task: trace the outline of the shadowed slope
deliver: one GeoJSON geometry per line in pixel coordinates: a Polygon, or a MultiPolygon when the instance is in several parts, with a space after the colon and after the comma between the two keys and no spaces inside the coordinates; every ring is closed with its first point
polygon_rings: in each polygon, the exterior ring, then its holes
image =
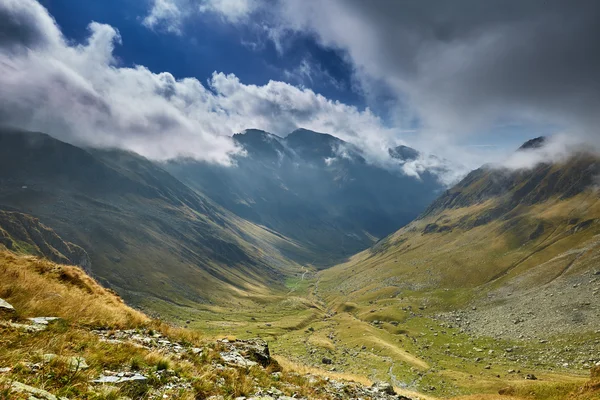
{"type": "Polygon", "coordinates": [[[331,265],[367,247],[415,218],[443,187],[433,174],[424,173],[421,179],[404,175],[398,167],[395,171],[367,163],[359,148],[330,135],[299,129],[284,138],[259,130],[250,130],[234,135],[234,140],[246,150],[246,154],[236,158],[236,165],[231,167],[215,166],[188,160],[168,163],[166,168],[184,182],[204,193],[216,202],[241,217],[292,238],[302,245],[302,251],[285,249],[287,255],[300,262],[314,264],[321,267],[331,265]]]}
{"type": "Polygon", "coordinates": [[[285,238],[246,222],[222,209],[180,182],[158,166],[142,157],[128,152],[107,150],[86,150],[58,141],[44,134],[3,130],[0,134],[0,207],[24,212],[35,216],[66,239],[83,247],[90,255],[93,274],[106,285],[114,288],[127,299],[139,305],[182,304],[229,302],[246,291],[262,292],[279,286],[291,264],[273,246],[282,242],[291,247],[295,245],[285,238]]]}

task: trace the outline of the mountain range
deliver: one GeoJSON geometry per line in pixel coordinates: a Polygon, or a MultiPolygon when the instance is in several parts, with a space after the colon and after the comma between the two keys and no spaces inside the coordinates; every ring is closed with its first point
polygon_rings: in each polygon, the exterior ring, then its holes
{"type": "MultiPolygon", "coordinates": [[[[400,168],[392,169],[380,167],[367,162],[358,148],[336,137],[299,128],[284,138],[259,130],[248,130],[232,137],[246,153],[235,158],[235,167],[220,166],[187,160],[181,160],[168,163],[165,168],[183,182],[203,193],[228,210],[245,219],[278,232],[298,242],[307,251],[303,254],[287,254],[297,261],[322,267],[332,265],[369,246],[415,218],[444,188],[435,174],[426,172],[419,177],[405,175],[400,168]]],[[[404,146],[405,152],[390,150],[396,160],[404,161],[417,158],[419,152],[404,146]]]]}
{"type": "Polygon", "coordinates": [[[298,130],[284,139],[259,131],[247,131],[234,137],[247,153],[228,168],[185,160],[161,164],[122,150],[82,148],[62,142],[44,134],[5,128],[0,131],[0,207],[8,217],[1,225],[17,246],[34,246],[36,254],[55,254],[54,260],[66,260],[83,266],[106,286],[113,288],[132,304],[160,310],[179,305],[236,303],[272,291],[285,290],[283,284],[291,272],[300,270],[302,264],[329,265],[365,248],[419,214],[442,187],[432,175],[420,180],[368,164],[356,149],[333,136],[298,130]],[[64,246],[39,246],[50,241],[33,240],[15,232],[13,220],[19,220],[25,232],[45,232],[47,226],[71,244],[64,246]],[[80,246],[90,257],[75,257],[64,249],[80,246]]]}
{"type": "MultiPolygon", "coordinates": [[[[213,336],[264,337],[285,365],[302,365],[321,371],[326,366],[343,377],[388,381],[406,393],[425,393],[433,398],[475,393],[513,394],[514,398],[566,398],[593,364],[600,363],[598,339],[600,276],[600,199],[597,191],[600,157],[584,149],[558,161],[545,161],[527,169],[485,164],[449,188],[439,182],[445,167],[425,171],[417,177],[403,173],[403,166],[430,157],[404,145],[389,150],[392,168],[371,164],[361,150],[333,136],[300,129],[284,137],[250,129],[233,137],[242,151],[228,167],[184,159],[156,162],[123,150],[81,148],[40,133],[4,128],[0,131],[0,246],[10,251],[44,257],[57,263],[79,265],[131,305],[213,336]]],[[[524,158],[544,149],[549,139],[536,137],[516,150],[524,158]]],[[[35,269],[35,259],[27,258],[22,262],[35,269]]],[[[16,260],[3,249],[6,260],[16,260]]]]}

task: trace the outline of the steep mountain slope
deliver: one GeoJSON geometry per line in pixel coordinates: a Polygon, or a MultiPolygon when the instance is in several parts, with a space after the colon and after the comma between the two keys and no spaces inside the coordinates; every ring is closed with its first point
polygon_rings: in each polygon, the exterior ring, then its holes
{"type": "Polygon", "coordinates": [[[221,205],[241,217],[274,230],[298,241],[304,248],[303,252],[286,253],[298,261],[323,266],[329,265],[367,247],[416,217],[443,187],[433,174],[426,174],[420,179],[404,175],[400,170],[392,171],[366,163],[359,149],[333,136],[300,129],[283,138],[257,129],[234,135],[234,139],[247,153],[236,158],[236,166],[224,167],[189,161],[171,162],[166,168],[178,178],[207,195],[221,205]]]}
{"type": "MultiPolygon", "coordinates": [[[[591,367],[600,364],[600,270],[600,198],[594,184],[600,171],[600,158],[583,152],[559,163],[538,164],[535,168],[518,170],[483,167],[443,194],[416,220],[344,263],[311,275],[299,277],[295,294],[302,294],[325,312],[299,325],[298,318],[272,322],[274,334],[281,330],[275,349],[301,362],[317,365],[328,359],[337,371],[386,379],[401,387],[442,398],[479,393],[488,394],[477,398],[496,398],[509,395],[539,399],[568,398],[568,385],[588,375],[591,367]],[[286,331],[293,320],[299,329],[286,331]]],[[[536,151],[540,145],[533,143],[520,151],[536,151]]],[[[240,324],[239,329],[254,330],[253,324],[240,324]]]]}
{"type": "MultiPolygon", "coordinates": [[[[323,273],[320,287],[327,292],[330,299],[372,299],[381,296],[411,296],[436,310],[457,310],[472,305],[485,308],[471,311],[471,328],[485,334],[516,337],[547,336],[560,333],[593,331],[599,321],[597,294],[600,283],[594,278],[600,256],[600,200],[595,184],[600,173],[600,159],[591,154],[580,153],[563,162],[540,164],[531,169],[514,170],[486,167],[474,171],[437,200],[416,220],[350,261],[323,273]]],[[[540,144],[526,146],[519,151],[534,151],[540,144]]]]}
{"type": "Polygon", "coordinates": [[[89,257],[85,250],[75,244],[63,241],[53,230],[40,223],[39,220],[28,215],[15,212],[8,212],[0,210],[0,243],[9,250],[22,252],[45,257],[52,261],[59,263],[77,265],[83,268],[90,268],[91,265],[89,257]]]}
{"type": "Polygon", "coordinates": [[[67,240],[84,248],[90,254],[92,273],[106,285],[113,288],[134,304],[159,308],[175,304],[192,304],[234,301],[236,297],[263,293],[269,288],[280,288],[287,269],[293,265],[278,252],[276,247],[295,246],[286,239],[228,213],[183,184],[153,163],[137,155],[121,151],[86,150],[61,142],[43,134],[4,129],[0,133],[0,208],[19,211],[35,216],[67,240]]]}

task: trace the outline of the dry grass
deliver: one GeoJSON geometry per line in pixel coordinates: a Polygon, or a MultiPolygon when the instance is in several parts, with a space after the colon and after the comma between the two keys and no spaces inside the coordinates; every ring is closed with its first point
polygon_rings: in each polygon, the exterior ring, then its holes
{"type": "Polygon", "coordinates": [[[286,372],[280,378],[271,374],[280,369],[276,363],[266,368],[254,367],[247,369],[215,368],[213,364],[222,363],[219,353],[224,350],[220,344],[210,343],[199,332],[175,327],[150,318],[126,305],[115,293],[102,287],[79,268],[61,265],[31,256],[20,256],[5,250],[0,250],[0,297],[11,303],[17,309],[16,320],[39,316],[58,316],[62,321],[51,324],[47,330],[35,333],[27,333],[7,324],[0,324],[0,367],[11,367],[12,371],[0,377],[0,400],[19,398],[2,379],[11,379],[70,398],[101,400],[121,398],[147,399],[154,388],[162,387],[165,382],[156,373],[166,371],[192,383],[193,389],[168,394],[171,399],[188,400],[218,395],[228,398],[253,395],[260,388],[276,387],[291,396],[295,390],[302,396],[312,398],[319,397],[316,387],[308,382],[306,378],[292,372],[286,372]],[[89,329],[101,327],[107,329],[143,329],[159,332],[171,341],[190,346],[203,348],[201,355],[185,354],[181,356],[164,352],[152,351],[126,343],[117,344],[100,341],[89,329]],[[91,390],[89,382],[105,370],[118,371],[138,371],[149,377],[147,383],[106,391],[96,388],[91,390]],[[73,370],[69,365],[70,357],[83,357],[91,368],[73,370]],[[44,354],[57,355],[50,361],[44,360],[44,354]],[[300,386],[293,390],[290,382],[300,386]]]}
{"type": "Polygon", "coordinates": [[[124,328],[131,328],[146,324],[151,320],[143,314],[125,305],[121,299],[113,292],[101,286],[78,267],[60,265],[40,258],[28,256],[20,256],[7,251],[0,251],[0,297],[12,304],[16,308],[18,317],[57,316],[68,322],[82,326],[124,328]]]}

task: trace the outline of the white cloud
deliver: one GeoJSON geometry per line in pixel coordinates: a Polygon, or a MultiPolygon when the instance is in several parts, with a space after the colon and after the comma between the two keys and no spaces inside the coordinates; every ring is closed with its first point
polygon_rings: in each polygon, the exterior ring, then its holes
{"type": "Polygon", "coordinates": [[[597,23],[600,2],[586,1],[579,7],[573,7],[560,0],[534,0],[509,5],[503,0],[490,0],[484,7],[479,0],[457,0],[451,4],[445,0],[435,0],[413,4],[383,0],[273,0],[266,2],[256,2],[244,18],[232,19],[223,14],[227,20],[260,26],[266,39],[272,40],[280,53],[285,53],[286,39],[299,33],[314,37],[322,46],[339,50],[354,67],[355,77],[367,99],[378,99],[381,87],[385,88],[384,95],[393,94],[396,101],[387,101],[393,119],[400,125],[406,125],[405,121],[419,120],[421,141],[425,143],[441,140],[452,145],[483,135],[495,136],[501,143],[505,138],[492,128],[501,120],[518,121],[527,127],[554,126],[593,141],[598,139],[600,96],[600,57],[594,48],[600,39],[600,27],[597,23]]]}
{"type": "Polygon", "coordinates": [[[249,16],[257,7],[256,0],[207,0],[200,2],[199,9],[200,12],[211,12],[221,15],[231,22],[237,22],[249,16]]]}
{"type": "Polygon", "coordinates": [[[114,27],[97,23],[90,23],[90,35],[85,43],[74,44],[65,39],[47,11],[34,0],[6,0],[0,3],[0,19],[16,22],[35,33],[33,42],[24,43],[23,35],[18,35],[7,42],[0,43],[0,117],[3,123],[27,129],[43,131],[77,144],[128,149],[154,159],[166,159],[183,155],[220,163],[228,163],[232,154],[238,151],[230,137],[232,133],[252,127],[284,135],[299,127],[330,133],[355,144],[365,151],[370,159],[376,162],[386,157],[388,147],[397,135],[396,131],[385,127],[381,120],[368,109],[364,110],[325,98],[309,89],[275,81],[260,86],[243,84],[235,75],[215,72],[206,86],[195,78],[175,79],[169,72],[155,73],[142,66],[131,68],[120,66],[113,56],[114,47],[125,40],[114,27]]]}
{"type": "Polygon", "coordinates": [[[156,28],[161,27],[172,33],[181,34],[181,26],[183,14],[176,0],[155,0],[149,14],[143,19],[143,24],[148,27],[153,29],[156,28]]]}
{"type": "Polygon", "coordinates": [[[546,139],[542,147],[527,149],[522,149],[512,154],[504,160],[496,164],[497,167],[506,168],[513,170],[524,169],[530,169],[541,163],[564,162],[576,152],[598,152],[598,146],[594,146],[584,142],[579,137],[566,133],[561,133],[552,136],[546,139]]]}
{"type": "Polygon", "coordinates": [[[258,8],[258,4],[256,0],[153,0],[149,13],[143,19],[143,24],[147,27],[153,29],[162,29],[175,34],[181,34],[183,25],[187,18],[198,13],[209,13],[220,16],[227,21],[233,23],[237,23],[246,19],[254,10],[258,8]]]}

